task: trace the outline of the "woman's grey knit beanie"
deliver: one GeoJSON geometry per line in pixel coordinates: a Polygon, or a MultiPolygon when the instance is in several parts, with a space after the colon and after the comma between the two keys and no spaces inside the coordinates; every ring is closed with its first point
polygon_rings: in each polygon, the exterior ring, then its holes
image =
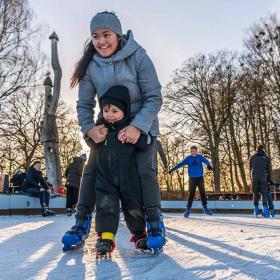
{"type": "Polygon", "coordinates": [[[113,32],[120,36],[122,36],[122,31],[121,24],[118,18],[114,13],[110,12],[100,12],[102,13],[97,13],[92,19],[90,23],[90,27],[91,37],[95,31],[99,29],[109,29],[113,32]]]}

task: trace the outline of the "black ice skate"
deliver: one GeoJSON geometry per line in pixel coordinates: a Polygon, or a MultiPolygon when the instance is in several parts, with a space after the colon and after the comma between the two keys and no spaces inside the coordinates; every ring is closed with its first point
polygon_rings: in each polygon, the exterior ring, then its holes
{"type": "Polygon", "coordinates": [[[146,232],[138,232],[140,233],[136,233],[131,236],[130,242],[133,242],[135,244],[135,248],[141,250],[141,251],[148,250],[150,251],[151,249],[148,247],[147,242],[147,236],[146,232]]]}
{"type": "Polygon", "coordinates": [[[111,240],[107,239],[98,238],[96,245],[96,259],[111,259],[111,255],[115,247],[115,243],[111,240]]]}
{"type": "Polygon", "coordinates": [[[43,217],[50,216],[55,216],[55,212],[51,210],[47,207],[43,207],[41,211],[43,217]]]}

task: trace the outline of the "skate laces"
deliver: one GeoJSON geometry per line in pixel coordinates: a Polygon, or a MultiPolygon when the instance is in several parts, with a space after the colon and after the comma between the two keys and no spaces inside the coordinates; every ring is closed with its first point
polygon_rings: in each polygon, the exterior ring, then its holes
{"type": "Polygon", "coordinates": [[[83,234],[86,234],[86,228],[82,226],[77,226],[75,225],[70,228],[72,229],[68,231],[68,233],[72,234],[79,233],[77,232],[82,231],[83,234]]]}

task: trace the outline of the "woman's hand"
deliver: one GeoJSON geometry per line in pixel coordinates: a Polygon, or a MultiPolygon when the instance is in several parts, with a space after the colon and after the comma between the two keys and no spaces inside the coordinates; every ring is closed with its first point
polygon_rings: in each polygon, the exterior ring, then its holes
{"type": "Polygon", "coordinates": [[[125,132],[125,138],[126,136],[125,142],[131,143],[134,144],[138,141],[139,138],[141,133],[139,128],[138,130],[138,128],[131,125],[128,126],[124,128],[120,131],[119,135],[125,132]]]}
{"type": "Polygon", "coordinates": [[[97,144],[105,140],[108,132],[108,129],[103,125],[98,125],[98,126],[91,128],[87,133],[88,136],[97,144]]]}

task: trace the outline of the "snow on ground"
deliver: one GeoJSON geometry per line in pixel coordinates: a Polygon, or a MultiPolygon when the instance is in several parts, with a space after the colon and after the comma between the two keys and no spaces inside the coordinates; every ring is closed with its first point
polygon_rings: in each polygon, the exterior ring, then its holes
{"type": "Polygon", "coordinates": [[[65,254],[61,251],[62,246],[60,241],[63,234],[75,222],[73,217],[60,216],[44,218],[39,216],[0,216],[0,279],[60,279],[144,279],[168,279],[172,280],[195,279],[280,279],[280,219],[258,219],[248,215],[216,215],[212,217],[201,215],[192,215],[190,219],[183,219],[181,215],[165,214],[165,220],[168,242],[163,255],[156,257],[148,253],[137,252],[129,241],[130,234],[121,221],[117,238],[117,248],[114,252],[112,260],[96,261],[94,247],[96,242],[93,230],[83,249],[69,252],[65,254]]]}

